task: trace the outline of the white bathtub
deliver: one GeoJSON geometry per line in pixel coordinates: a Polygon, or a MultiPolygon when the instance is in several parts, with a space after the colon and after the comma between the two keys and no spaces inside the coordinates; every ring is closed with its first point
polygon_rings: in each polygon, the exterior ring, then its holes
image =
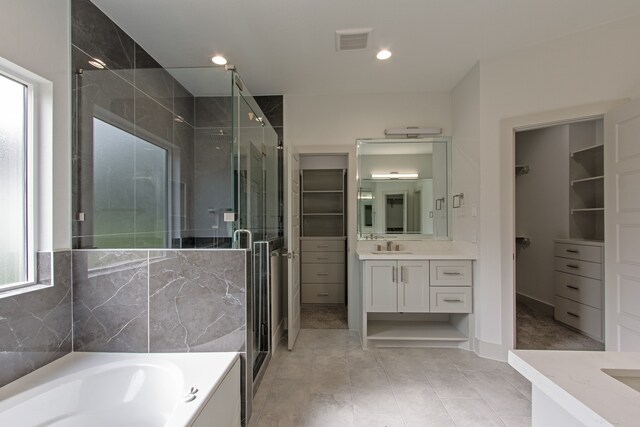
{"type": "Polygon", "coordinates": [[[173,353],[137,354],[115,353],[72,353],[5,386],[0,389],[0,426],[112,427],[207,426],[236,427],[240,425],[240,363],[237,353],[173,353]]]}

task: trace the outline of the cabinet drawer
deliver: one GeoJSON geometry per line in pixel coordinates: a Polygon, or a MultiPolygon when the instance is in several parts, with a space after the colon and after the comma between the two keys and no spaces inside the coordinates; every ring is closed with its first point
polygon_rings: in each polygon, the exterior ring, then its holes
{"type": "Polygon", "coordinates": [[[344,264],[344,252],[301,252],[301,263],[307,263],[324,264],[328,263],[339,264],[344,264]]]}
{"type": "Polygon", "coordinates": [[[314,303],[337,304],[345,304],[345,289],[344,284],[302,284],[301,303],[314,303]]]}
{"type": "Polygon", "coordinates": [[[555,257],[555,270],[558,271],[582,276],[592,278],[598,280],[602,280],[602,264],[591,262],[571,259],[555,257]]]}
{"type": "Polygon", "coordinates": [[[453,287],[446,286],[444,287],[430,287],[430,312],[449,313],[472,313],[472,288],[468,287],[453,287]]]}
{"type": "Polygon", "coordinates": [[[472,262],[469,260],[432,260],[430,263],[430,282],[431,286],[472,286],[472,270],[471,266],[472,262]]]}
{"type": "Polygon", "coordinates": [[[575,328],[596,339],[602,340],[602,311],[592,307],[569,300],[559,296],[555,296],[555,319],[575,328]]]}
{"type": "Polygon", "coordinates": [[[344,264],[301,264],[301,279],[302,283],[345,283],[345,271],[344,264]]]}
{"type": "Polygon", "coordinates": [[[313,252],[344,252],[345,248],[345,242],[342,240],[301,240],[301,251],[306,252],[306,251],[313,252]]]}
{"type": "Polygon", "coordinates": [[[598,263],[602,263],[602,247],[563,243],[556,243],[554,248],[555,256],[598,263]]]}
{"type": "Polygon", "coordinates": [[[602,309],[602,282],[598,280],[566,273],[558,272],[554,272],[555,291],[556,295],[584,304],[600,309],[602,309]]]}

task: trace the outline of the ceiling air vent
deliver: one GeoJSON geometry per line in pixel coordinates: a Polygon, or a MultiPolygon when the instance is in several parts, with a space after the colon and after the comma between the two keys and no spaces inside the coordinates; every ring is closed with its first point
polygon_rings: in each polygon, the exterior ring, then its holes
{"type": "Polygon", "coordinates": [[[340,30],[336,31],[336,51],[345,51],[364,50],[370,47],[372,29],[350,29],[348,30],[340,30]]]}

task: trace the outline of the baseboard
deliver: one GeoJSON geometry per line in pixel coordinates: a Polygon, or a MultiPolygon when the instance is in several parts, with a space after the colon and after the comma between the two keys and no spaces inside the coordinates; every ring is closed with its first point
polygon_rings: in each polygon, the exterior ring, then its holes
{"type": "Polygon", "coordinates": [[[528,306],[537,311],[539,311],[553,318],[555,309],[554,305],[548,303],[532,297],[520,293],[516,293],[516,301],[524,304],[528,306]]]}
{"type": "Polygon", "coordinates": [[[499,344],[491,343],[486,342],[475,339],[474,342],[475,351],[478,356],[504,362],[507,362],[508,353],[508,349],[504,346],[499,344]]]}
{"type": "Polygon", "coordinates": [[[272,336],[272,355],[276,353],[275,352],[283,336],[284,332],[284,319],[282,319],[272,336]]]}

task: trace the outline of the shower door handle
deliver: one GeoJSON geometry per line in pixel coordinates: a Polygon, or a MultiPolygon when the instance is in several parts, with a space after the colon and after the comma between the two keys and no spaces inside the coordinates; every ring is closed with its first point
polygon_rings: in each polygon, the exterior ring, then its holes
{"type": "Polygon", "coordinates": [[[248,247],[246,248],[245,249],[252,250],[253,246],[252,236],[252,232],[250,230],[246,229],[239,229],[234,231],[233,236],[233,247],[236,249],[243,249],[238,247],[239,242],[239,238],[238,238],[240,233],[245,233],[247,234],[248,242],[248,247]]]}

